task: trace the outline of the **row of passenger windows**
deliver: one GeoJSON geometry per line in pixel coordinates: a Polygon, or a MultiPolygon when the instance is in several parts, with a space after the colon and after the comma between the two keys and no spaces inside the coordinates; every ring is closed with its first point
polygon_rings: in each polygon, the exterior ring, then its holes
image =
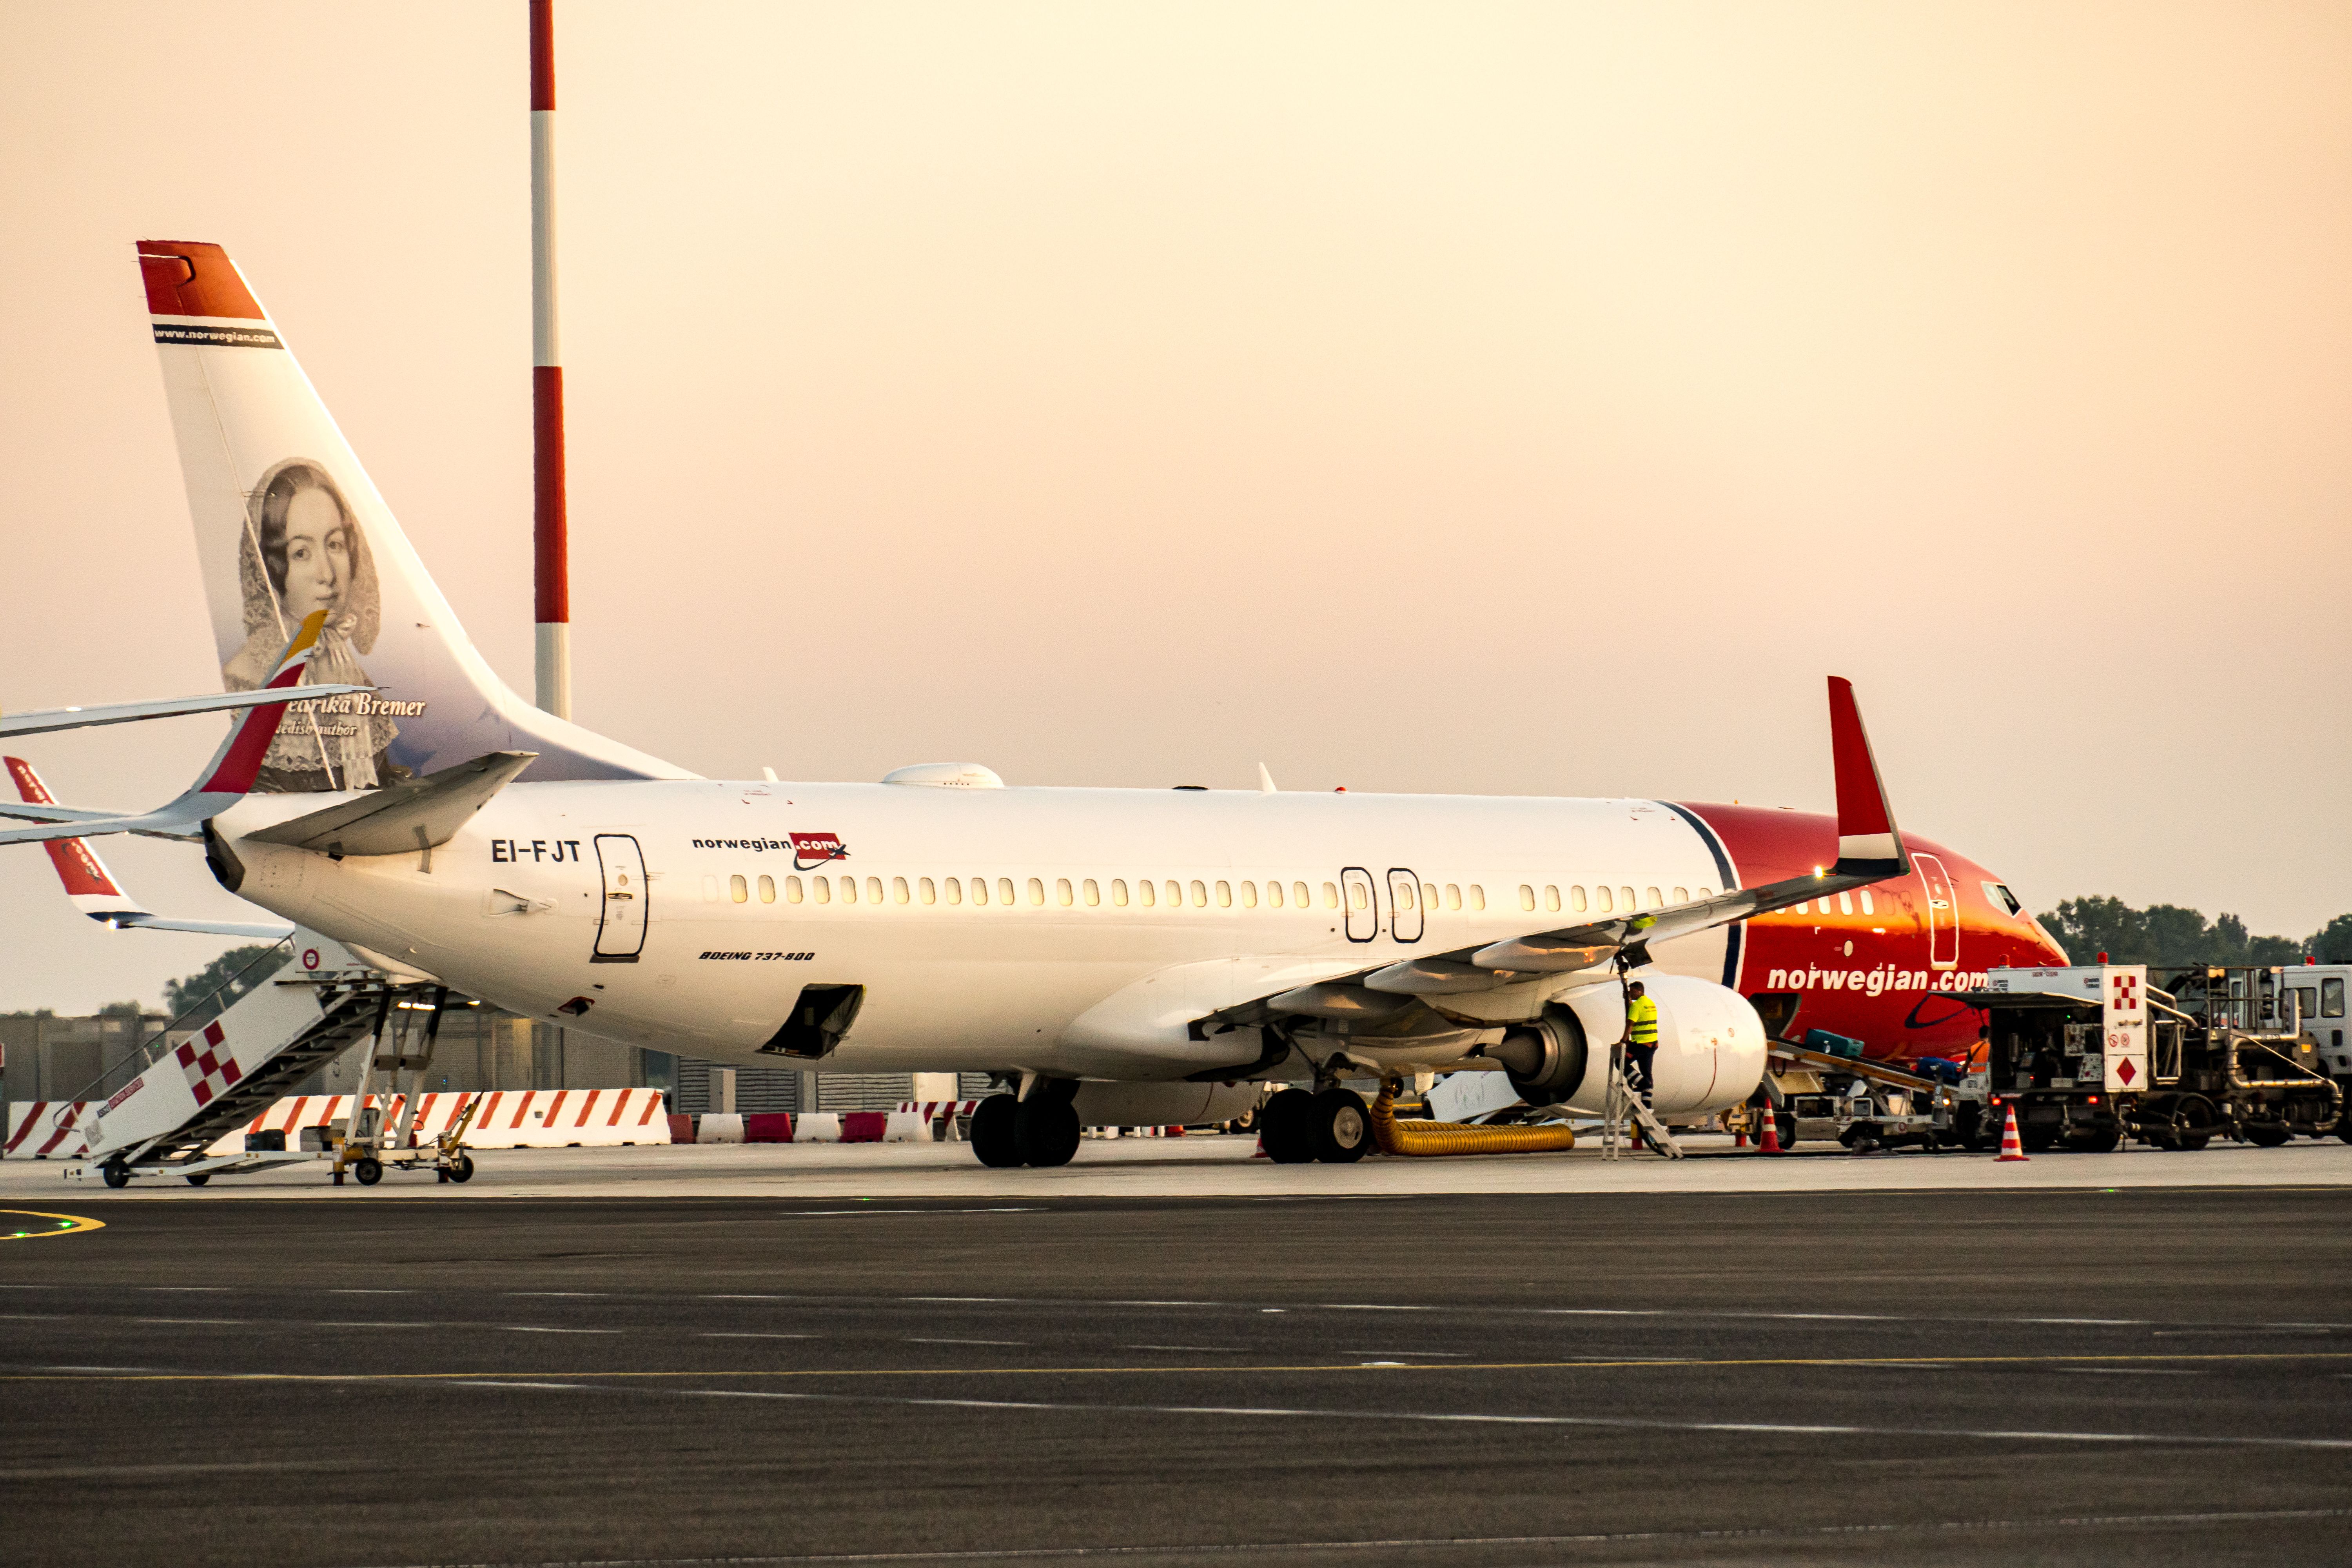
{"type": "MultiPolygon", "coordinates": [[[[1049,900],[1044,879],[991,879],[868,877],[786,875],[781,882],[781,897],[785,903],[858,903],[1013,905],[1045,906],[1049,900]]],[[[1258,881],[1139,879],[1111,879],[1108,887],[1111,907],[1257,907],[1339,910],[1343,899],[1341,885],[1325,880],[1317,891],[1305,881],[1258,881]]],[[[1540,904],[1546,911],[1612,912],[1663,908],[1668,901],[1654,886],[1638,901],[1635,889],[1573,886],[1545,885],[1540,904]]],[[[716,874],[702,879],[705,901],[776,902],[780,885],[773,876],[734,874],[726,879],[724,893],[716,874]]],[[[1487,902],[1482,884],[1418,884],[1418,901],[1428,910],[1484,911],[1487,902]]],[[[1104,890],[1096,879],[1055,879],[1051,895],[1054,905],[1097,907],[1104,902],[1104,890]]],[[[1351,879],[1345,885],[1345,902],[1356,911],[1370,909],[1370,885],[1351,879]]],[[[1403,911],[1416,907],[1416,887],[1409,881],[1391,882],[1391,900],[1403,911]]],[[[1538,890],[1531,884],[1517,889],[1519,909],[1532,912],[1538,908],[1538,890]]],[[[1675,887],[1670,902],[1689,902],[1689,889],[1675,887]]],[[[1711,890],[1702,886],[1696,895],[1705,900],[1711,890]]]]}
{"type": "MultiPolygon", "coordinates": [[[[922,878],[841,877],[788,875],[782,879],[781,895],[784,903],[826,902],[866,903],[985,904],[1045,906],[1049,896],[1044,879],[1029,878],[1018,886],[1013,878],[922,878]]],[[[1181,907],[1189,901],[1194,907],[1232,907],[1236,901],[1236,884],[1227,881],[1138,879],[1131,889],[1126,879],[1113,879],[1108,883],[1108,903],[1115,907],[1181,907]]],[[[1102,885],[1095,879],[1064,879],[1054,880],[1051,900],[1055,905],[1097,907],[1105,901],[1102,885]]],[[[751,880],[740,873],[727,879],[725,897],[736,902],[777,902],[780,889],[776,879],[763,874],[751,880]]],[[[1270,908],[1312,908],[1316,898],[1307,882],[1265,881],[1263,900],[1270,908]]],[[[1244,881],[1238,883],[1238,903],[1245,909],[1260,906],[1259,883],[1244,881]]],[[[1324,881],[1319,891],[1322,908],[1340,908],[1338,885],[1324,881]]],[[[718,902],[722,897],[719,877],[704,877],[704,900],[718,902]]],[[[1474,908],[1483,908],[1483,892],[1473,887],[1474,908]]],[[[1459,888],[1447,889],[1459,908],[1459,888]]]]}
{"type": "MultiPolygon", "coordinates": [[[[1567,887],[1564,904],[1561,887],[1549,884],[1541,889],[1541,909],[1548,913],[1565,910],[1579,913],[1629,913],[1691,902],[1692,895],[1688,888],[1672,887],[1670,899],[1655,885],[1643,889],[1639,900],[1633,887],[1595,886],[1589,894],[1581,884],[1567,887]]],[[[1524,911],[1536,911],[1538,907],[1538,891],[1532,885],[1522,885],[1517,889],[1519,908],[1524,911]]],[[[1712,896],[1710,889],[1703,886],[1696,890],[1696,897],[1702,900],[1712,896]]]]}
{"type": "MultiPolygon", "coordinates": [[[[1825,896],[1817,900],[1800,901],[1787,911],[1801,916],[1816,910],[1823,916],[1832,912],[1831,898],[1825,896]]],[[[1837,912],[1851,915],[1856,912],[1856,894],[1843,891],[1835,896],[1837,912]]],[[[1869,890],[1865,889],[1858,894],[1860,912],[1866,915],[1874,914],[1874,902],[1869,890]]]]}

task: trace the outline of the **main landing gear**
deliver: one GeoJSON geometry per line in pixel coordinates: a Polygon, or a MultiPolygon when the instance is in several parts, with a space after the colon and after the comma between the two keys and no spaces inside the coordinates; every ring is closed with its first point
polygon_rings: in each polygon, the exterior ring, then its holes
{"type": "Polygon", "coordinates": [[[1070,1163],[1081,1142],[1080,1121],[1069,1098],[1076,1085],[1048,1081],[1037,1083],[1026,1101],[1008,1093],[994,1093],[981,1100],[971,1118],[968,1136],[978,1159],[985,1165],[1000,1168],[1020,1166],[1057,1167],[1070,1163]]]}
{"type": "Polygon", "coordinates": [[[1358,1161],[1370,1149],[1372,1140],[1369,1111],[1362,1099],[1350,1089],[1336,1085],[1314,1092],[1294,1088],[1277,1092],[1261,1112],[1261,1142],[1269,1158],[1279,1163],[1321,1162],[1341,1163],[1358,1161]]]}

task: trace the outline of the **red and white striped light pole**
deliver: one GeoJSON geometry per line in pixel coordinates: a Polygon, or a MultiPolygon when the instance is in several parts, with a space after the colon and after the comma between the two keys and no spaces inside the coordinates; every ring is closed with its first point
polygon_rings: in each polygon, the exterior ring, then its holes
{"type": "Polygon", "coordinates": [[[559,718],[571,718],[568,565],[563,402],[557,327],[554,193],[554,86],[551,0],[529,0],[533,281],[534,561],[537,706],[559,718]]]}

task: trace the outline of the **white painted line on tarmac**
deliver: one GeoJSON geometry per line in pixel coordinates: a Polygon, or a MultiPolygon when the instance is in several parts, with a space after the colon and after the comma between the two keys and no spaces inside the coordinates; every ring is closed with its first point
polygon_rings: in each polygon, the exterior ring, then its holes
{"type": "MultiPolygon", "coordinates": [[[[2147,1433],[2074,1430],[1868,1426],[1860,1424],[1679,1421],[1633,1417],[1276,1406],[1161,1405],[967,1399],[780,1391],[677,1388],[623,1384],[488,1383],[473,1379],[448,1379],[449,1385],[532,1388],[603,1394],[660,1396],[761,1398],[854,1405],[1034,1410],[1087,1415],[1195,1415],[1380,1422],[1805,1436],[1825,1436],[2095,1445],[2268,1448],[2299,1451],[2352,1451],[2352,1438],[2231,1436],[2205,1433],[2147,1433]]],[[[1384,1363],[1366,1365],[1401,1366],[1406,1363],[1384,1363]]]]}
{"type": "Polygon", "coordinates": [[[1323,1310],[1361,1311],[1411,1311],[1423,1312],[1442,1310],[1439,1307],[1423,1305],[1337,1303],[1323,1304],[1323,1310]]]}
{"type": "MultiPolygon", "coordinates": [[[[1792,1540],[1983,1532],[2118,1530],[2288,1522],[2352,1518],[2352,1508],[1952,1520],[1548,1534],[1163,1544],[1138,1542],[1093,1545],[974,1548],[658,1559],[667,1568],[841,1563],[911,1563],[1158,1557],[1299,1557],[1309,1553],[1430,1552],[1439,1550],[1792,1540]]],[[[569,1568],[566,1564],[543,1563],[518,1568],[569,1568]]]]}
{"type": "Polygon", "coordinates": [[[383,1295],[409,1294],[418,1293],[415,1289],[369,1288],[331,1288],[325,1293],[337,1294],[383,1295]]]}
{"type": "Polygon", "coordinates": [[[231,1319],[174,1318],[150,1317],[131,1319],[132,1322],[144,1325],[235,1325],[246,1323],[248,1320],[231,1319]]]}
{"type": "Polygon", "coordinates": [[[909,1337],[903,1342],[928,1344],[944,1344],[992,1346],[1018,1348],[1026,1342],[994,1340],[954,1338],[920,1338],[909,1337]]]}
{"type": "Polygon", "coordinates": [[[1147,1344],[1134,1344],[1119,1347],[1142,1351],[1205,1353],[1248,1353],[1249,1347],[1199,1346],[1147,1344]]]}
{"type": "Polygon", "coordinates": [[[951,1215],[1035,1213],[1051,1211],[1040,1206],[989,1206],[985,1207],[859,1208],[812,1211],[776,1211],[777,1217],[809,1217],[875,1215],[951,1215]]]}
{"type": "Polygon", "coordinates": [[[2205,1373],[2193,1369],[2170,1369],[2087,1367],[2066,1367],[2059,1370],[2075,1374],[2155,1376],[2203,1376],[2205,1373]]]}
{"type": "Polygon", "coordinates": [[[605,1296],[605,1292],[571,1290],[533,1290],[530,1291],[510,1291],[502,1293],[509,1298],[600,1298],[605,1296]]]}
{"type": "Polygon", "coordinates": [[[592,1328],[555,1327],[504,1324],[493,1326],[509,1331],[557,1334],[620,1334],[625,1331],[609,1328],[592,1328]]]}
{"type": "Polygon", "coordinates": [[[318,1321],[313,1326],[327,1328],[380,1329],[408,1330],[447,1326],[429,1321],[318,1321]]]}

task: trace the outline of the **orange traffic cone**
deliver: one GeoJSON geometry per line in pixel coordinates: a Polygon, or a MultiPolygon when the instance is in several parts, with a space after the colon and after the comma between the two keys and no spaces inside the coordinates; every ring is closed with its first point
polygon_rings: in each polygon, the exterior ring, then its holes
{"type": "Polygon", "coordinates": [[[1767,1104],[1760,1109],[1761,1124],[1759,1146],[1761,1152],[1767,1153],[1780,1153],[1784,1152],[1777,1132],[1777,1118],[1770,1105],[1767,1104]]]}
{"type": "Polygon", "coordinates": [[[2031,1158],[2023,1152],[2017,1119],[2016,1104],[2012,1100],[2009,1105],[2005,1129],[1997,1162],[2025,1161],[2031,1158]]]}

